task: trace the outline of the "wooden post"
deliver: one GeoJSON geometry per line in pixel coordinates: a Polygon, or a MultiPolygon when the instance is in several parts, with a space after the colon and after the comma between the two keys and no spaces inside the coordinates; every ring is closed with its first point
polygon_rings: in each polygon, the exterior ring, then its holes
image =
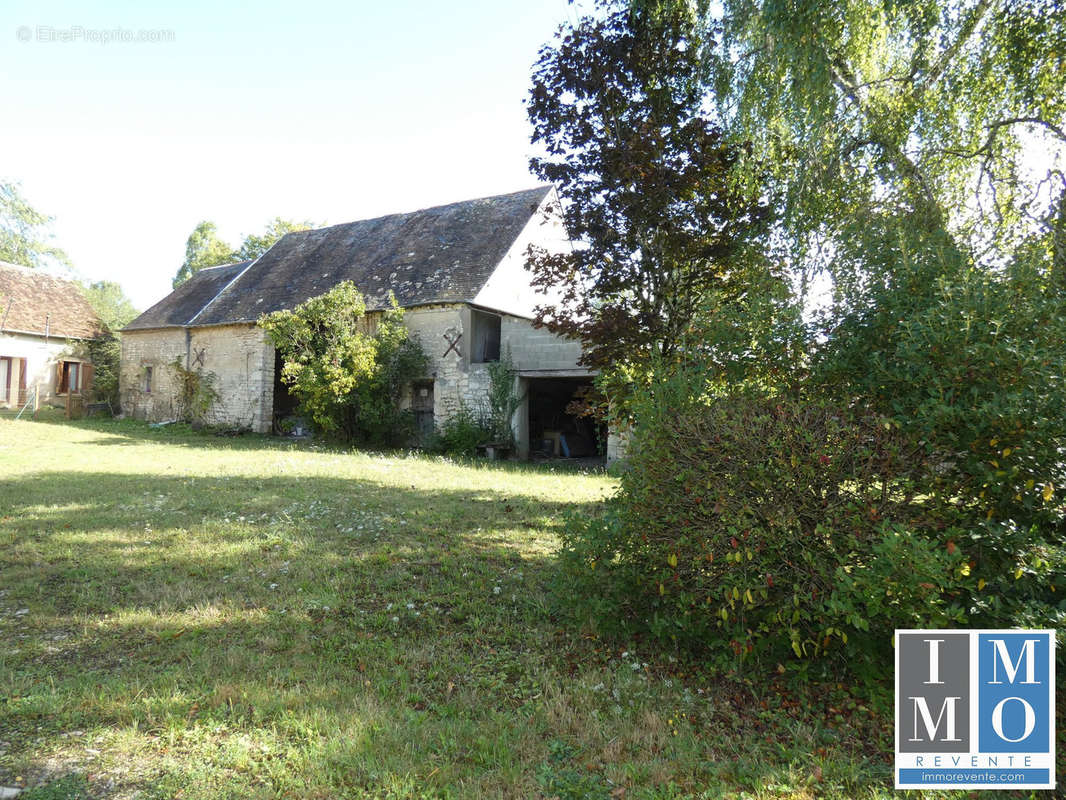
{"type": "Polygon", "coordinates": [[[71,405],[73,392],[71,387],[68,385],[67,389],[66,402],[66,417],[68,420],[71,419],[71,405]]]}
{"type": "Polygon", "coordinates": [[[34,408],[33,413],[35,419],[38,413],[39,407],[39,402],[40,386],[39,382],[34,384],[34,408]]]}

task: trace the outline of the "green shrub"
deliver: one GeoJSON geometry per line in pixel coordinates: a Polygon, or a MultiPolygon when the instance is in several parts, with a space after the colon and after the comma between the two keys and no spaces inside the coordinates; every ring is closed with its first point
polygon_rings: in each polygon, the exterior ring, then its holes
{"type": "Polygon", "coordinates": [[[397,305],[395,299],[390,297],[392,306],[381,315],[372,338],[376,353],[376,368],[370,378],[357,382],[354,394],[355,419],[353,424],[356,440],[384,446],[397,446],[409,444],[417,433],[413,410],[400,408],[400,396],[410,386],[412,381],[425,375],[428,368],[428,358],[418,340],[411,337],[404,323],[403,312],[397,305]]]}
{"type": "Polygon", "coordinates": [[[404,445],[414,434],[413,412],[399,408],[400,397],[411,381],[424,375],[429,362],[419,342],[410,336],[395,298],[390,298],[391,304],[375,321],[368,320],[364,298],[351,282],[342,282],[325,294],[311,299],[292,310],[272,313],[261,318],[258,324],[267,331],[284,360],[281,378],[319,429],[347,440],[382,446],[404,445]]]}
{"type": "Polygon", "coordinates": [[[486,365],[490,380],[488,396],[488,426],[491,432],[492,441],[513,447],[515,440],[512,425],[512,418],[524,399],[518,392],[515,384],[516,370],[508,345],[498,362],[491,362],[486,365]]]}
{"type": "Polygon", "coordinates": [[[892,265],[882,281],[865,286],[862,301],[840,316],[813,361],[805,391],[808,396],[835,398],[838,403],[886,418],[915,454],[907,465],[913,489],[939,510],[935,523],[965,530],[956,543],[970,560],[972,581],[959,594],[972,622],[986,627],[1013,627],[1024,618],[1050,628],[1066,619],[1062,549],[1066,536],[1062,490],[1066,481],[1066,294],[1049,280],[1040,259],[1020,258],[999,272],[952,266],[937,248],[892,254],[887,240],[884,249],[892,265]]]}
{"type": "Polygon", "coordinates": [[[88,360],[92,366],[91,386],[88,391],[87,402],[109,402],[114,413],[119,412],[119,380],[121,348],[119,339],[105,326],[100,326],[96,332],[95,337],[81,341],[73,340],[63,352],[62,358],[71,358],[88,360]]]}
{"type": "MultiPolygon", "coordinates": [[[[964,623],[983,627],[1061,627],[1066,620],[1066,521],[1063,491],[1066,480],[1066,297],[1036,262],[1017,261],[997,271],[981,271],[943,253],[934,236],[923,249],[892,251],[889,239],[882,250],[891,265],[862,286],[837,288],[862,298],[837,307],[807,366],[751,379],[750,368],[722,382],[712,360],[700,369],[654,368],[651,379],[639,381],[632,403],[633,438],[620,491],[598,519],[570,521],[562,557],[564,589],[599,626],[628,634],[641,631],[709,653],[719,665],[742,658],[837,662],[856,669],[888,663],[892,629],[964,623]]],[[[695,344],[685,358],[704,357],[695,344]]]]}
{"type": "Polygon", "coordinates": [[[463,456],[467,457],[475,455],[478,446],[493,441],[493,430],[490,424],[483,420],[466,406],[460,406],[459,410],[439,426],[428,449],[453,456],[463,456]]]}
{"type": "Polygon", "coordinates": [[[937,626],[964,620],[964,608],[953,595],[970,573],[947,510],[932,508],[910,485],[905,441],[879,418],[855,418],[827,404],[745,395],[701,401],[700,378],[682,374],[656,383],[654,392],[639,392],[634,402],[636,425],[620,490],[598,519],[571,520],[564,535],[561,580],[599,627],[627,635],[639,632],[700,652],[722,669],[749,658],[773,667],[779,662],[840,657],[859,669],[862,662],[883,666],[895,627],[937,626]]]}
{"type": "Polygon", "coordinates": [[[872,306],[844,315],[816,359],[808,390],[812,396],[832,396],[889,418],[910,440],[944,456],[939,469],[925,477],[928,491],[952,495],[978,519],[1013,520],[1025,526],[1047,527],[1061,522],[1053,492],[1066,483],[1066,367],[1066,304],[1059,291],[1049,291],[1037,273],[1017,264],[1005,276],[973,272],[936,279],[931,287],[920,274],[871,291],[872,306]]]}
{"type": "Polygon", "coordinates": [[[114,413],[119,411],[119,382],[121,347],[118,338],[109,330],[104,329],[98,332],[98,337],[85,342],[86,353],[93,366],[93,377],[90,401],[95,402],[109,402],[114,413]]]}

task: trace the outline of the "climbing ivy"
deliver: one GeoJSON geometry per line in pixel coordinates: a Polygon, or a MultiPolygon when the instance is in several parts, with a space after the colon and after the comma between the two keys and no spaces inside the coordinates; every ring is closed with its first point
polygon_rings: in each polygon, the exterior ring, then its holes
{"type": "Polygon", "coordinates": [[[215,386],[217,376],[212,372],[185,368],[180,357],[171,362],[170,367],[174,375],[177,388],[175,400],[175,408],[178,419],[182,421],[197,424],[205,423],[210,407],[220,398],[215,386]]]}

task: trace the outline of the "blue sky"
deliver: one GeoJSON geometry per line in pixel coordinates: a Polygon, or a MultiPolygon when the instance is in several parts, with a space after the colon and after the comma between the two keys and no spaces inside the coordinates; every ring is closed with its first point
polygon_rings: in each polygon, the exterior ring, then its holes
{"type": "Polygon", "coordinates": [[[185,239],[198,220],[212,219],[231,243],[277,216],[330,224],[534,186],[527,164],[532,151],[523,103],[535,54],[559,25],[579,13],[564,0],[454,0],[448,3],[389,0],[380,3],[322,0],[259,3],[104,1],[91,3],[6,0],[0,7],[0,178],[18,181],[32,205],[55,217],[54,235],[84,278],[117,280],[141,309],[163,298],[183,257],[185,239]],[[172,42],[89,42],[116,27],[135,35],[139,30],[172,32],[172,42]],[[40,41],[48,27],[74,41],[40,41]]]}

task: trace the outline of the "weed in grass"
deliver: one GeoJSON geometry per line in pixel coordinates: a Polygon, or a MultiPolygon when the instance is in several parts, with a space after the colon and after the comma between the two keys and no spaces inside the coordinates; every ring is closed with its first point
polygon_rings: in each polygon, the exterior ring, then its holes
{"type": "Polygon", "coordinates": [[[84,775],[75,773],[48,782],[39,786],[28,789],[19,795],[20,800],[88,800],[91,796],[88,784],[84,775]]]}

